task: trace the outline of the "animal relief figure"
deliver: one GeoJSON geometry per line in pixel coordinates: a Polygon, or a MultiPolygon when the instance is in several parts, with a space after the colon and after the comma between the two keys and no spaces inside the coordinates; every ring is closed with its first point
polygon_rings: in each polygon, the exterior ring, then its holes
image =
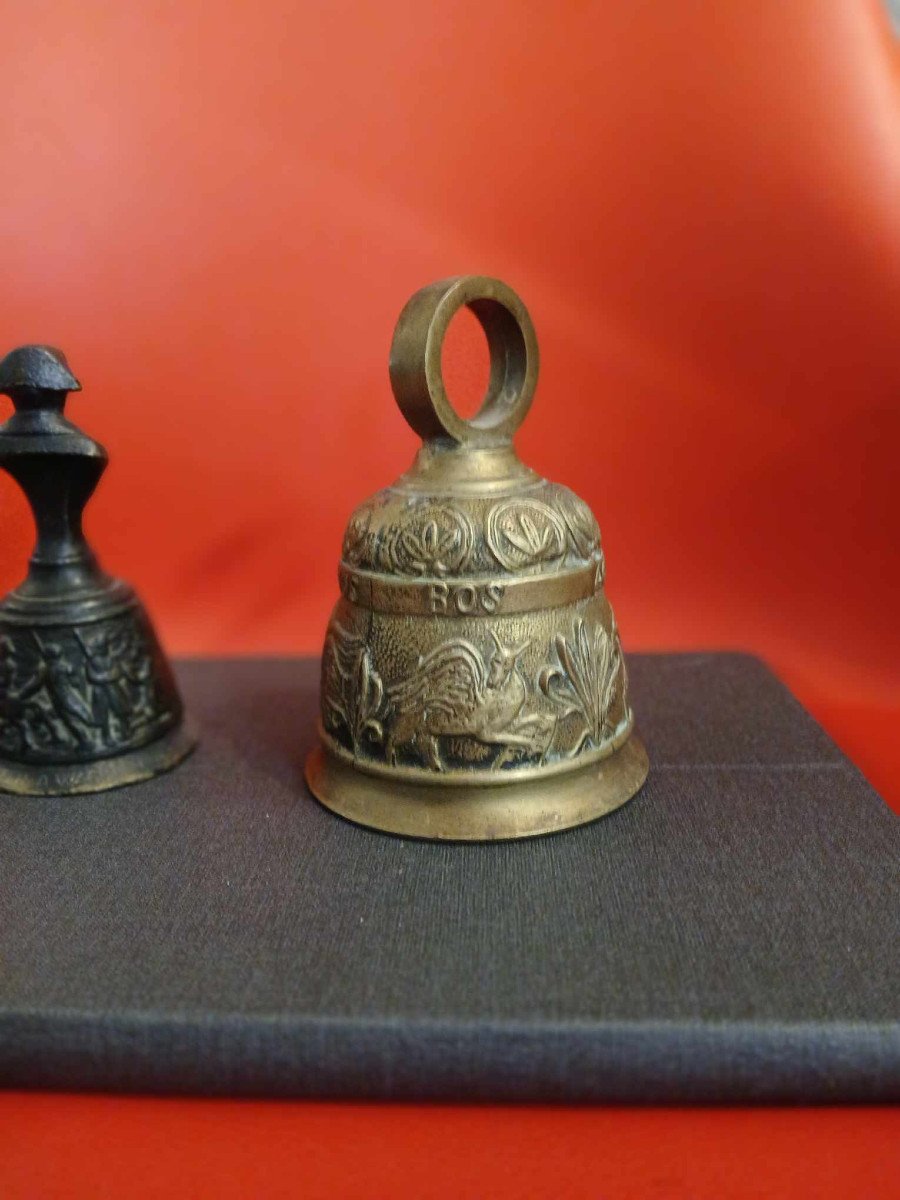
{"type": "Polygon", "coordinates": [[[511,648],[504,647],[493,630],[489,631],[496,647],[487,664],[479,650],[465,639],[449,640],[421,658],[409,677],[387,687],[387,701],[394,720],[387,725],[385,749],[388,763],[396,764],[398,747],[410,746],[435,772],[444,770],[439,738],[471,737],[486,745],[503,747],[492,765],[498,769],[517,751],[531,757],[543,758],[553,734],[556,719],[548,714],[524,711],[529,695],[528,685],[519,670],[518,659],[530,642],[511,648]]]}

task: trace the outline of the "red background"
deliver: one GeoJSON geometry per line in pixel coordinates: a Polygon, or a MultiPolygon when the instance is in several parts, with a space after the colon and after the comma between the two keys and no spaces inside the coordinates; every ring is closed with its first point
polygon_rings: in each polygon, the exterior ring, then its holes
{"type": "MultiPolygon", "coordinates": [[[[333,598],[340,536],[351,506],[404,470],[416,447],[391,398],[385,363],[394,321],[411,291],[444,275],[483,271],[508,280],[531,308],[542,348],[542,384],[519,442],[523,457],[591,502],[603,527],[611,593],[628,648],[739,647],[764,655],[891,798],[898,799],[900,448],[900,53],[876,0],[504,2],[181,3],[7,0],[2,13],[0,136],[1,350],[29,340],[62,345],[85,387],[69,413],[109,447],[113,462],[87,519],[106,566],[137,583],[173,652],[316,651],[333,598]]],[[[5,1096],[0,1111],[15,1152],[0,1157],[0,1193],[16,1196],[101,1194],[98,1172],[134,1169],[145,1136],[156,1148],[128,1195],[254,1195],[249,1139],[294,1179],[294,1147],[305,1144],[321,1194],[362,1194],[393,1153],[392,1195],[594,1194],[592,1180],[620,1196],[759,1195],[760,1170],[787,1196],[802,1175],[814,1195],[876,1195],[890,1116],[873,1114],[630,1113],[192,1104],[5,1096]],[[168,1164],[184,1187],[156,1191],[168,1164]]],[[[0,589],[20,578],[32,533],[22,497],[0,476],[0,589]]],[[[480,335],[461,321],[447,367],[459,396],[471,391],[484,366],[480,335]]]]}

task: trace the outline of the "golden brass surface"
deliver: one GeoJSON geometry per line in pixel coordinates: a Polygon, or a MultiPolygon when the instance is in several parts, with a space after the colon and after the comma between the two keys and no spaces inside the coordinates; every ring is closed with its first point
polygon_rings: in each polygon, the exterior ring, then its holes
{"type": "Polygon", "coordinates": [[[320,746],[305,767],[308,784],[321,803],[352,821],[404,836],[454,840],[500,840],[553,832],[601,817],[633,796],[647,776],[647,754],[634,732],[618,630],[604,591],[605,568],[598,526],[589,508],[567,488],[543,479],[520,461],[511,442],[532,401],[538,370],[538,344],[525,305],[505,284],[482,276],[440,281],[415,293],[400,315],[391,350],[390,375],[397,403],[424,443],[409,471],[351,514],[339,566],[340,597],[328,626],[322,662],[320,746]],[[453,411],[441,375],[441,345],[452,318],[465,304],[476,314],[487,336],[491,365],[487,393],[477,414],[467,421],[453,411]]]}
{"type": "Polygon", "coordinates": [[[422,839],[469,841],[518,839],[558,832],[595,820],[621,806],[639,790],[649,770],[645,748],[636,735],[632,735],[619,751],[598,764],[571,770],[560,778],[538,778],[511,786],[501,783],[475,788],[465,785],[437,789],[425,783],[393,782],[383,779],[371,779],[319,748],[310,755],[305,772],[311,789],[324,805],[350,821],[398,835],[422,839]]]}

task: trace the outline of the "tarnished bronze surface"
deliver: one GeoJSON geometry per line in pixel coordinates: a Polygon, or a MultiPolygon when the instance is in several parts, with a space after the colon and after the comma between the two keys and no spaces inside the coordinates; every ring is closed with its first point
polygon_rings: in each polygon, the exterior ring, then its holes
{"type": "Polygon", "coordinates": [[[530,407],[537,379],[538,351],[533,325],[522,302],[504,283],[483,276],[441,280],[415,294],[399,317],[391,351],[390,376],[399,407],[424,442],[410,470],[355,511],[347,527],[339,570],[340,597],[326,635],[322,665],[320,747],[307,762],[308,785],[325,806],[356,822],[406,836],[460,840],[493,840],[553,832],[597,818],[628,800],[644,782],[648,766],[627,699],[627,678],[614,616],[604,593],[604,562],[598,526],[589,508],[567,488],[544,480],[519,460],[511,440],[530,407]],[[465,421],[451,407],[441,376],[441,347],[449,322],[464,304],[476,314],[487,336],[491,363],[487,394],[476,416],[465,421]]]}
{"type": "Polygon", "coordinates": [[[196,739],[186,722],[176,682],[148,616],[131,586],[104,573],[82,531],[82,513],[107,465],[106,451],[63,416],[67,394],[81,389],[61,352],[47,346],[24,346],[0,360],[0,393],[10,395],[16,412],[0,427],[0,464],[23,488],[34,514],[38,535],[25,580],[0,601],[0,790],[31,795],[56,795],[100,791],[149,778],[176,765],[193,748],[196,739]]]}

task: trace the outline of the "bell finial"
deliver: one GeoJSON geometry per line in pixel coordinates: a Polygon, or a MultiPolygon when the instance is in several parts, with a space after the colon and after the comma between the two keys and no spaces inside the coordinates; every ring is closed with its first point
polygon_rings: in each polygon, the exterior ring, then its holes
{"type": "Polygon", "coordinates": [[[102,588],[107,582],[82,532],[82,513],[107,464],[106,450],[61,415],[69,392],[81,388],[61,350],[42,345],[28,345],[13,350],[0,361],[0,393],[9,395],[17,411],[0,429],[0,464],[21,486],[32,508],[38,537],[30,562],[28,577],[20,590],[24,595],[52,597],[93,586],[102,588]]]}
{"type": "Polygon", "coordinates": [[[20,346],[9,353],[0,361],[0,394],[9,395],[16,408],[26,407],[59,409],[68,393],[81,390],[81,384],[72,373],[64,353],[59,349],[45,345],[36,344],[20,346]]]}

